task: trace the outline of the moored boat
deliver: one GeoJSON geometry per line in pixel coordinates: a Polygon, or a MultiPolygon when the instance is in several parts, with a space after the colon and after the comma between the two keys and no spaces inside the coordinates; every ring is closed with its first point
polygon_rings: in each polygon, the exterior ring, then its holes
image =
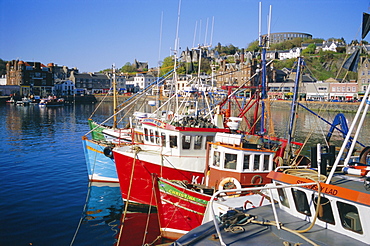
{"type": "MultiPolygon", "coordinates": [[[[360,156],[360,163],[349,163],[355,158],[351,155],[354,149],[369,107],[370,94],[370,88],[368,87],[340,150],[338,154],[330,153],[336,158],[333,163],[322,157],[319,144],[315,161],[311,160],[311,166],[298,168],[289,166],[279,167],[269,173],[267,177],[273,182],[262,187],[239,188],[228,190],[218,191],[212,196],[207,208],[211,215],[212,221],[203,224],[176,241],[173,245],[328,245],[370,245],[370,228],[366,226],[370,216],[370,178],[368,174],[368,166],[366,162],[369,152],[369,147],[364,148],[360,156]],[[222,213],[216,209],[223,201],[219,198],[220,194],[230,192],[248,192],[257,191],[270,198],[274,202],[269,205],[246,209],[245,202],[249,197],[231,198],[227,204],[229,211],[222,213]],[[354,134],[353,139],[350,134],[354,134]]],[[[370,28],[369,21],[369,14],[364,13],[363,38],[365,37],[370,28]]],[[[351,58],[350,66],[356,65],[356,58],[351,58]]]]}
{"type": "MultiPolygon", "coordinates": [[[[224,133],[216,133],[215,140],[208,143],[205,164],[205,177],[201,184],[191,183],[181,180],[173,180],[158,178],[158,181],[156,198],[160,199],[157,203],[161,221],[161,231],[163,236],[175,240],[201,224],[204,219],[207,204],[211,199],[211,195],[218,190],[259,186],[266,185],[272,181],[267,176],[277,165],[276,163],[284,152],[288,140],[284,139],[272,138],[268,139],[254,135],[248,135],[224,133]]],[[[239,192],[231,194],[232,197],[248,195],[249,203],[254,206],[259,206],[266,203],[260,203],[261,197],[239,192]]],[[[224,193],[225,197],[229,197],[231,195],[224,193]]],[[[293,144],[302,145],[297,143],[293,144]]]]}
{"type": "Polygon", "coordinates": [[[40,99],[40,100],[38,104],[41,107],[53,107],[64,106],[65,104],[64,99],[62,98],[58,98],[54,96],[55,97],[51,97],[40,99]]]}

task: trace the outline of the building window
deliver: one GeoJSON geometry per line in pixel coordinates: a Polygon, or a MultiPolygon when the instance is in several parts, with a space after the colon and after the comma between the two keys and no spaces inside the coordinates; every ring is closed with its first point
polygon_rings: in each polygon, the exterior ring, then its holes
{"type": "Polygon", "coordinates": [[[356,87],[354,85],[352,88],[352,92],[356,92],[356,87]]]}

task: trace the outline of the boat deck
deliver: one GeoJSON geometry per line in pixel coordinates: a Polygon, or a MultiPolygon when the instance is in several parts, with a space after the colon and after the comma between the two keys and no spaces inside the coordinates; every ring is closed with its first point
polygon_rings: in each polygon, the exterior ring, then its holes
{"type": "Polygon", "coordinates": [[[337,174],[334,174],[332,179],[331,184],[334,185],[356,191],[365,193],[370,194],[370,190],[366,190],[364,186],[364,181],[367,179],[365,178],[354,175],[339,173],[335,173],[337,174]]]}
{"type": "MultiPolygon", "coordinates": [[[[283,229],[278,230],[275,226],[257,224],[253,223],[248,224],[243,226],[244,231],[241,230],[233,232],[229,231],[225,231],[225,226],[221,226],[220,228],[223,241],[229,246],[234,245],[263,245],[267,246],[284,245],[293,245],[296,243],[302,243],[299,245],[313,245],[298,235],[301,235],[308,238],[318,245],[334,245],[338,246],[345,245],[367,245],[354,239],[330,230],[324,228],[315,224],[312,229],[307,232],[295,234],[283,229]]],[[[220,245],[220,243],[212,220],[191,231],[187,234],[176,241],[173,245],[220,245]]],[[[284,227],[291,229],[304,229],[309,227],[310,223],[295,217],[277,208],[278,216],[280,221],[284,227]]],[[[274,221],[271,206],[269,205],[251,209],[246,212],[252,215],[258,215],[254,220],[263,221],[274,221]]]]}

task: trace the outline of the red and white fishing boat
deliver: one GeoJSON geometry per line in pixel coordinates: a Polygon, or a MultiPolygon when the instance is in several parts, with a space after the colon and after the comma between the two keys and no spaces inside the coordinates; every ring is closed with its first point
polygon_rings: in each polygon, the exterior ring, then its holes
{"type": "MultiPolygon", "coordinates": [[[[206,162],[206,175],[203,183],[199,185],[181,180],[173,180],[158,178],[156,199],[160,199],[157,202],[158,213],[160,218],[161,232],[163,237],[174,239],[178,238],[201,224],[204,219],[207,205],[215,191],[229,189],[262,186],[272,182],[267,176],[276,166],[276,160],[282,157],[278,153],[283,153],[287,143],[286,139],[271,138],[269,139],[252,135],[248,135],[224,133],[217,133],[214,142],[209,143],[206,162]]],[[[259,196],[239,192],[237,193],[225,193],[222,199],[227,199],[233,197],[248,195],[248,202],[244,205],[257,206],[264,205],[270,201],[264,200],[259,196]]]]}
{"type": "Polygon", "coordinates": [[[217,132],[230,132],[230,129],[217,128],[215,125],[201,117],[195,118],[187,117],[173,124],[169,123],[157,118],[143,118],[141,124],[142,133],[136,131],[135,140],[135,144],[113,148],[114,157],[123,199],[135,203],[151,205],[156,205],[153,190],[153,181],[152,174],[158,174],[158,176],[170,179],[185,180],[191,183],[196,183],[201,184],[204,179],[204,173],[206,153],[206,142],[212,142],[217,132]]]}
{"type": "MultiPolygon", "coordinates": [[[[318,144],[318,154],[316,160],[317,166],[303,167],[280,166],[266,176],[273,182],[262,187],[239,188],[215,192],[207,206],[207,211],[211,216],[212,221],[204,223],[176,241],[173,245],[329,245],[370,245],[370,229],[367,225],[370,218],[370,179],[366,160],[369,153],[369,147],[365,148],[360,156],[360,164],[352,164],[348,162],[354,158],[349,154],[353,152],[370,104],[370,87],[368,87],[344,141],[333,163],[321,162],[320,144],[318,144]],[[248,196],[235,197],[225,201],[219,196],[225,193],[249,193],[255,191],[262,193],[262,197],[268,196],[273,202],[269,205],[250,208],[245,207],[248,196]],[[229,207],[228,211],[221,213],[219,207],[229,207]],[[348,151],[345,150],[350,142],[350,147],[348,151]],[[353,139],[350,134],[354,134],[353,139]]],[[[363,39],[370,30],[370,14],[364,13],[363,34],[363,39]]],[[[357,65],[359,52],[355,52],[345,64],[349,70],[357,65]]],[[[299,57],[298,66],[302,64],[299,57]]]]}

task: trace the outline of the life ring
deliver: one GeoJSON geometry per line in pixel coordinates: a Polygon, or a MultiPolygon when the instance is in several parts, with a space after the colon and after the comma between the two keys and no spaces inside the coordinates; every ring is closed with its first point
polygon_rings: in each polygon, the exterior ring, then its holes
{"type": "Polygon", "coordinates": [[[109,158],[113,158],[113,156],[112,147],[108,146],[104,148],[103,152],[105,156],[109,158]]]}
{"type": "MultiPolygon", "coordinates": [[[[219,183],[218,190],[235,189],[241,189],[241,185],[239,181],[235,178],[231,177],[228,177],[224,179],[219,183]],[[230,184],[231,182],[232,184],[232,185],[230,184]],[[226,187],[224,186],[227,185],[226,187]]],[[[235,193],[233,193],[232,195],[226,194],[231,197],[235,197],[239,196],[241,192],[240,191],[235,193]]]]}
{"type": "Polygon", "coordinates": [[[252,177],[251,182],[253,184],[260,184],[264,181],[263,180],[262,176],[258,175],[256,175],[252,177]],[[255,183],[256,179],[259,179],[259,183],[255,183]]]}

